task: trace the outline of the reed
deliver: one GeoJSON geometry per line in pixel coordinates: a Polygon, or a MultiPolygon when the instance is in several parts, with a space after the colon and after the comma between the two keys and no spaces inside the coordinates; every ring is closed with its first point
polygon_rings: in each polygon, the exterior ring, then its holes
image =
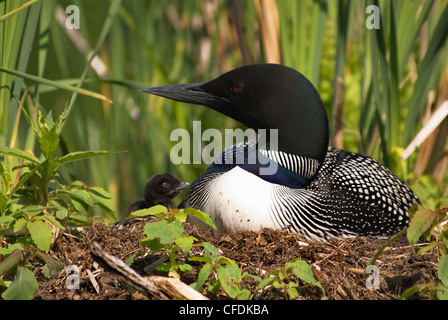
{"type": "Polygon", "coordinates": [[[216,112],[138,93],[138,88],[173,83],[205,81],[233,68],[249,63],[281,62],[304,73],[320,91],[330,118],[332,141],[334,145],[373,156],[392,168],[403,180],[429,174],[441,185],[447,181],[447,120],[443,121],[422,144],[406,160],[400,156],[430,117],[448,98],[447,76],[448,72],[448,1],[391,1],[260,0],[246,1],[204,0],[200,1],[111,1],[65,1],[11,0],[0,2],[0,125],[0,145],[35,150],[36,143],[14,95],[23,102],[30,115],[39,109],[58,115],[69,100],[70,106],[62,133],[62,147],[66,153],[72,150],[111,150],[128,152],[67,165],[62,174],[68,180],[80,179],[89,184],[105,187],[111,193],[118,216],[130,202],[141,196],[145,180],[157,172],[168,172],[190,182],[205,170],[205,165],[182,164],[175,166],[170,162],[170,150],[178,141],[170,141],[170,132],[178,127],[192,130],[193,120],[202,120],[202,128],[233,128],[241,126],[216,112]],[[67,29],[64,22],[72,14],[65,11],[68,5],[77,5],[80,13],[80,29],[67,29]],[[371,14],[365,11],[370,4],[379,7],[380,29],[367,29],[366,20],[371,14]]]}

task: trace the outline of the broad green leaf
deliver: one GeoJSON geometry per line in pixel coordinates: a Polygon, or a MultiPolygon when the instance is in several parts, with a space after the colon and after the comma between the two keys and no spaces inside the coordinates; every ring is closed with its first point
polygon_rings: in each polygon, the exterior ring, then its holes
{"type": "MultiPolygon", "coordinates": [[[[10,254],[15,250],[23,250],[22,244],[20,243],[13,243],[15,244],[11,244],[7,247],[0,247],[0,255],[5,256],[10,254]]],[[[1,275],[1,271],[0,273],[1,275]]]]}
{"type": "Polygon", "coordinates": [[[54,154],[58,147],[60,139],[59,138],[58,134],[56,132],[56,127],[49,128],[45,126],[41,128],[40,133],[39,142],[40,148],[43,153],[44,154],[46,159],[50,160],[52,159],[54,154]]]}
{"type": "Polygon", "coordinates": [[[199,272],[197,277],[197,281],[195,287],[196,290],[199,290],[207,280],[209,277],[213,269],[213,267],[212,263],[205,263],[204,265],[199,272]]]}
{"type": "Polygon", "coordinates": [[[271,275],[268,276],[262,280],[260,282],[257,287],[257,290],[264,289],[264,288],[273,284],[275,280],[275,277],[271,275]]]}
{"type": "Polygon", "coordinates": [[[146,238],[139,241],[140,244],[149,248],[150,250],[157,251],[163,248],[164,246],[164,244],[160,243],[161,242],[157,239],[154,239],[146,238]]]}
{"type": "Polygon", "coordinates": [[[169,272],[171,271],[171,267],[170,263],[160,263],[162,264],[158,264],[155,268],[155,270],[163,272],[169,272]]]}
{"type": "Polygon", "coordinates": [[[75,199],[77,199],[83,202],[88,206],[92,206],[94,204],[92,199],[88,191],[82,189],[74,190],[61,189],[57,192],[68,195],[72,200],[75,199]]]}
{"type": "Polygon", "coordinates": [[[16,232],[24,228],[25,228],[27,221],[25,218],[20,218],[18,219],[17,219],[14,225],[14,232],[16,232]]]}
{"type": "Polygon", "coordinates": [[[212,228],[216,230],[216,227],[213,221],[209,215],[199,210],[191,208],[188,208],[184,209],[184,211],[185,213],[193,216],[199,219],[205,223],[212,228]]]}
{"type": "Polygon", "coordinates": [[[322,289],[323,292],[323,289],[319,281],[316,281],[310,265],[306,262],[302,260],[293,259],[292,261],[287,263],[286,266],[288,267],[292,267],[292,270],[295,275],[300,279],[310,284],[315,285],[322,289]]]}
{"type": "Polygon", "coordinates": [[[4,215],[6,216],[0,216],[0,224],[3,223],[9,223],[14,221],[15,220],[12,216],[8,215],[4,215]]]}
{"type": "Polygon", "coordinates": [[[411,245],[414,245],[419,239],[421,237],[430,229],[433,223],[437,218],[437,214],[433,211],[422,207],[418,207],[412,215],[411,210],[409,213],[411,218],[407,232],[407,237],[411,245]]]}
{"type": "Polygon", "coordinates": [[[188,236],[183,235],[183,236],[176,239],[175,242],[181,248],[182,252],[187,253],[191,248],[195,240],[197,241],[196,237],[188,236]]]}
{"type": "Polygon", "coordinates": [[[290,299],[294,299],[298,297],[299,296],[299,292],[297,286],[289,284],[291,285],[288,288],[288,292],[287,292],[290,299]]]}
{"type": "Polygon", "coordinates": [[[100,187],[91,187],[89,190],[91,197],[95,199],[99,204],[111,211],[114,211],[114,208],[112,199],[110,195],[107,191],[100,187]]]}
{"type": "Polygon", "coordinates": [[[50,227],[45,222],[39,221],[28,221],[27,224],[27,228],[30,234],[32,239],[39,249],[43,250],[43,251],[47,252],[50,248],[52,237],[52,232],[50,227]]]}
{"type": "Polygon", "coordinates": [[[249,299],[251,295],[250,291],[247,289],[239,289],[239,291],[236,296],[237,300],[249,300],[249,299]]]}
{"type": "Polygon", "coordinates": [[[140,216],[155,215],[157,216],[158,214],[163,212],[167,212],[168,210],[167,208],[161,205],[157,205],[150,208],[139,210],[133,212],[127,217],[130,218],[138,217],[140,216]]]}
{"type": "Polygon", "coordinates": [[[18,269],[14,280],[8,288],[1,296],[6,300],[30,300],[33,298],[36,291],[38,287],[37,281],[34,276],[34,273],[25,267],[22,267],[18,269]]]}
{"type": "Polygon", "coordinates": [[[442,284],[443,283],[438,283],[435,288],[436,289],[437,297],[440,301],[441,300],[447,301],[448,299],[448,287],[442,284]]]}
{"type": "Polygon", "coordinates": [[[188,272],[192,270],[192,266],[186,263],[178,263],[177,266],[178,266],[180,271],[184,272],[188,272]]]}
{"type": "Polygon", "coordinates": [[[442,256],[438,265],[438,277],[441,281],[445,287],[448,287],[448,256],[446,255],[444,256],[442,256]]]}
{"type": "Polygon", "coordinates": [[[219,249],[215,247],[215,246],[208,242],[204,242],[200,244],[200,245],[204,247],[205,251],[205,257],[210,257],[210,256],[214,258],[218,256],[219,256],[219,249]]]}
{"type": "Polygon", "coordinates": [[[184,230],[182,224],[177,221],[171,222],[173,223],[169,223],[165,220],[163,220],[158,222],[148,223],[145,225],[144,230],[145,234],[150,238],[160,238],[160,242],[163,244],[173,243],[175,239],[179,238],[182,234],[184,230]]]}
{"type": "Polygon", "coordinates": [[[220,266],[217,271],[218,278],[220,283],[222,287],[228,295],[232,298],[236,298],[240,290],[238,286],[234,283],[234,281],[239,282],[239,281],[235,279],[235,272],[234,268],[230,265],[225,265],[227,266],[220,266]]]}

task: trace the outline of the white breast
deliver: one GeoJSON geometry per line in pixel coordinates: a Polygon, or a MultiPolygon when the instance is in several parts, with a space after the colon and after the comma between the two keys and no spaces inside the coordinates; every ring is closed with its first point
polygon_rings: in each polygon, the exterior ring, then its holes
{"type": "Polygon", "coordinates": [[[270,213],[272,206],[272,184],[267,182],[237,166],[213,181],[209,187],[210,193],[207,202],[201,210],[210,214],[216,225],[218,231],[230,233],[242,230],[249,231],[258,231],[263,227],[267,228],[280,229],[280,225],[273,221],[270,213]]]}

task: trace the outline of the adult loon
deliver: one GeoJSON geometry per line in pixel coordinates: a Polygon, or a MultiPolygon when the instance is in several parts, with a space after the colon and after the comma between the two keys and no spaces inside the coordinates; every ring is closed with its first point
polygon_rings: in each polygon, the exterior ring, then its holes
{"type": "Polygon", "coordinates": [[[329,131],[327,114],[317,90],[306,77],[292,68],[275,64],[257,64],[238,68],[228,72],[211,81],[205,83],[168,85],[149,88],[140,91],[183,102],[204,105],[234,119],[259,132],[275,132],[277,140],[275,148],[269,133],[255,141],[236,144],[226,149],[216,157],[205,173],[193,181],[184,204],[208,213],[214,220],[218,230],[224,232],[233,232],[241,230],[259,231],[261,227],[286,230],[303,235],[309,240],[325,241],[331,238],[342,238],[371,235],[391,235],[408,226],[408,210],[413,203],[420,203],[411,188],[388,169],[375,160],[367,156],[329,147],[329,131]],[[260,169],[273,164],[277,165],[274,173],[262,175],[260,169]],[[241,154],[245,155],[243,162],[225,161],[241,154]],[[249,161],[250,155],[255,155],[255,160],[249,161]]]}

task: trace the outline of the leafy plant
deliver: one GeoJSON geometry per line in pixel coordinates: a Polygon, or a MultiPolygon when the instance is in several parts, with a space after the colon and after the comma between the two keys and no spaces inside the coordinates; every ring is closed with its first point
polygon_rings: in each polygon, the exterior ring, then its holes
{"type": "Polygon", "coordinates": [[[150,208],[136,211],[132,213],[128,218],[132,218],[142,216],[152,215],[161,219],[160,221],[148,223],[144,226],[144,231],[147,237],[139,242],[154,251],[160,251],[169,255],[169,262],[163,263],[156,266],[156,270],[161,271],[168,272],[169,276],[179,278],[180,276],[179,271],[184,272],[189,272],[193,267],[187,263],[180,263],[176,261],[175,254],[180,251],[186,253],[190,251],[195,241],[199,241],[195,237],[189,236],[184,234],[184,230],[183,223],[186,222],[188,215],[194,216],[202,221],[212,228],[216,228],[211,218],[206,214],[200,211],[191,208],[183,209],[168,209],[162,205],[158,205],[150,208]]]}
{"type": "Polygon", "coordinates": [[[197,282],[191,285],[195,290],[200,290],[206,281],[212,276],[210,283],[206,289],[211,292],[216,294],[221,287],[231,299],[245,300],[249,299],[251,294],[248,289],[239,287],[243,278],[248,277],[261,281],[259,277],[251,275],[246,272],[242,274],[240,269],[236,262],[231,259],[220,255],[219,249],[207,242],[199,244],[204,247],[205,252],[203,257],[190,257],[189,261],[197,261],[206,263],[202,267],[198,274],[197,282]]]}
{"type": "Polygon", "coordinates": [[[29,152],[16,148],[0,146],[0,153],[5,155],[0,167],[0,233],[2,237],[8,239],[13,235],[18,237],[5,248],[0,248],[1,256],[8,256],[0,265],[0,276],[18,266],[15,280],[10,283],[3,280],[0,284],[9,287],[1,296],[6,299],[13,298],[30,298],[37,288],[34,281],[29,279],[35,275],[27,269],[33,267],[29,263],[36,257],[46,261],[50,276],[56,276],[62,266],[47,254],[58,235],[60,230],[65,230],[69,222],[76,223],[88,223],[86,215],[88,208],[97,205],[101,206],[110,217],[114,217],[110,196],[103,188],[89,187],[78,180],[68,185],[58,171],[59,167],[71,162],[103,155],[112,154],[112,152],[99,151],[73,152],[60,156],[56,156],[60,141],[60,132],[67,115],[65,107],[55,122],[52,117],[51,112],[46,115],[39,110],[34,120],[22,106],[23,112],[37,139],[42,154],[39,158],[29,152]],[[17,158],[15,166],[13,158],[17,158]]]}
{"type": "Polygon", "coordinates": [[[418,205],[414,205],[409,209],[410,222],[408,227],[390,238],[384,245],[379,248],[367,265],[373,265],[376,259],[380,256],[384,249],[399,238],[405,233],[410,244],[414,245],[422,239],[428,240],[428,244],[415,250],[417,255],[422,254],[430,250],[436,249],[441,255],[438,265],[438,279],[432,282],[421,285],[414,286],[404,291],[399,299],[405,299],[417,293],[421,295],[434,299],[439,299],[444,300],[448,299],[448,211],[448,207],[443,206],[436,210],[427,209],[418,205]]]}
{"type": "Polygon", "coordinates": [[[282,290],[284,293],[286,299],[294,299],[298,297],[303,289],[309,286],[317,286],[324,296],[324,291],[322,286],[319,281],[315,280],[311,267],[308,263],[302,260],[294,259],[285,264],[285,265],[276,269],[268,274],[260,283],[257,288],[259,290],[264,290],[267,286],[271,285],[275,288],[282,290]],[[306,283],[304,285],[300,285],[297,279],[298,279],[306,283]]]}
{"type": "Polygon", "coordinates": [[[426,296],[432,299],[448,300],[448,211],[448,207],[442,207],[436,210],[431,210],[415,206],[409,212],[411,219],[407,233],[407,237],[411,245],[415,245],[423,236],[429,243],[425,246],[416,250],[417,255],[422,254],[433,249],[438,249],[441,255],[438,265],[438,279],[432,282],[426,284],[414,286],[408,289],[401,295],[400,299],[405,299],[418,292],[421,295],[426,296]]]}
{"type": "Polygon", "coordinates": [[[176,262],[176,252],[188,253],[194,245],[203,247],[205,255],[189,257],[189,261],[205,263],[198,272],[197,281],[190,285],[196,290],[200,290],[207,283],[207,290],[216,295],[221,288],[231,299],[248,300],[251,296],[251,292],[247,288],[242,288],[241,283],[244,278],[251,278],[260,283],[256,290],[264,290],[267,286],[272,285],[276,288],[284,290],[286,297],[292,299],[298,297],[302,289],[309,286],[317,286],[324,293],[323,288],[319,282],[315,280],[310,266],[305,261],[294,259],[270,273],[263,279],[257,276],[242,271],[235,261],[227,257],[221,255],[219,249],[208,242],[197,243],[198,239],[194,237],[185,235],[183,224],[187,220],[187,215],[191,215],[201,220],[211,227],[215,229],[215,226],[209,215],[191,208],[185,209],[168,209],[161,205],[133,212],[128,218],[151,215],[160,218],[160,221],[147,223],[143,229],[147,237],[140,242],[154,251],[160,251],[169,255],[169,262],[157,265],[155,270],[168,272],[169,276],[180,278],[179,272],[189,272],[192,268],[191,264],[176,262]],[[304,281],[305,285],[299,285],[297,279],[304,281]]]}

